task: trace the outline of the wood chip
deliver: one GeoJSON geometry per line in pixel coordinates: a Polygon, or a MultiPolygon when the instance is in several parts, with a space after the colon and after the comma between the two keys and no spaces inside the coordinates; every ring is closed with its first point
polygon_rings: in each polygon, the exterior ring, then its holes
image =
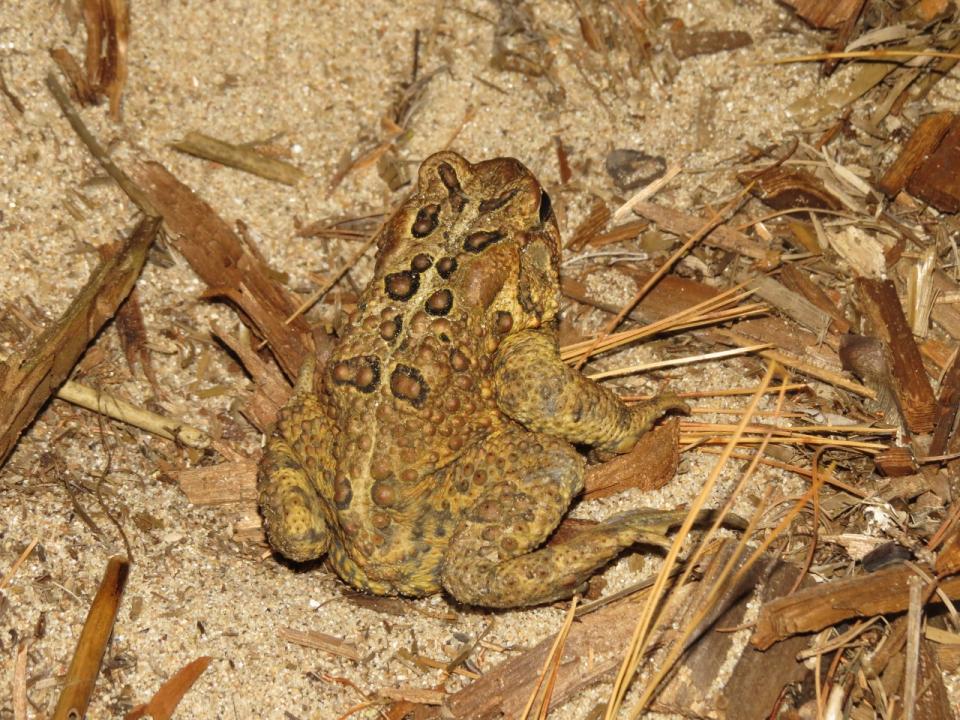
{"type": "Polygon", "coordinates": [[[622,492],[631,487],[644,491],[658,489],[674,478],[679,461],[679,421],[672,419],[643,435],[631,452],[618,456],[608,462],[588,467],[585,478],[584,500],[591,500],[622,492]]]}
{"type": "Polygon", "coordinates": [[[180,669],[164,683],[160,687],[149,702],[136,707],[124,716],[124,720],[139,720],[147,716],[152,720],[170,720],[181,700],[208,667],[213,658],[209,656],[201,656],[180,669]]]}
{"type": "Polygon", "coordinates": [[[839,211],[844,209],[843,203],[826,189],[822,181],[806,170],[780,165],[776,165],[758,173],[739,173],[737,177],[741,184],[746,185],[752,184],[751,193],[763,202],[774,209],[785,210],[801,207],[809,207],[839,211]]]}
{"type": "Polygon", "coordinates": [[[954,119],[953,113],[945,111],[924,117],[905,144],[897,157],[878,182],[878,188],[889,197],[894,197],[905,188],[909,180],[940,143],[954,119]]]}
{"type": "Polygon", "coordinates": [[[796,14],[815,27],[827,29],[836,29],[848,22],[859,14],[865,0],[783,0],[785,4],[793,8],[796,14]]]}
{"type": "MultiPolygon", "coordinates": [[[[909,580],[918,576],[911,566],[902,564],[882,569],[874,573],[822,583],[770,602],[762,607],[750,643],[763,651],[778,641],[796,634],[816,631],[854,617],[867,617],[879,614],[903,612],[909,605],[909,580]]],[[[952,599],[960,599],[960,576],[953,576],[940,581],[939,589],[952,599]]],[[[940,602],[939,596],[934,593],[929,602],[940,602]]]]}
{"type": "Polygon", "coordinates": [[[89,343],[116,311],[123,299],[128,295],[141,271],[160,224],[159,218],[147,218],[140,222],[114,257],[100,264],[62,316],[25,348],[0,365],[0,465],[7,458],[20,434],[69,374],[89,343]]]}
{"type": "Polygon", "coordinates": [[[960,117],[955,116],[938,146],[911,176],[907,183],[906,188],[909,193],[946,213],[960,213],[960,173],[956,172],[960,164],[960,117]]]}
{"type": "Polygon", "coordinates": [[[358,647],[353,643],[321,632],[308,630],[302,631],[284,627],[279,629],[278,634],[281,639],[294,644],[321,650],[337,656],[343,657],[355,661],[360,661],[362,657],[358,647]]]}
{"type": "Polygon", "coordinates": [[[287,322],[298,306],[296,300],[275,281],[273,272],[252,253],[247,250],[245,244],[208,204],[159,164],[147,163],[139,166],[133,174],[163,218],[166,225],[175,236],[171,243],[209,287],[206,298],[227,298],[240,309],[241,315],[267,342],[288,378],[294,379],[307,357],[315,351],[314,337],[303,316],[287,322]]]}
{"type": "Polygon", "coordinates": [[[861,278],[856,283],[858,302],[868,333],[884,342],[890,353],[890,370],[900,410],[910,430],[919,434],[933,431],[937,414],[937,404],[916,343],[905,317],[896,289],[892,281],[861,278]]]}
{"type": "Polygon", "coordinates": [[[673,53],[680,60],[695,56],[713,54],[749,46],[753,44],[753,39],[751,35],[744,31],[710,30],[693,30],[681,29],[670,32],[669,39],[673,53]]]}
{"type": "Polygon", "coordinates": [[[201,133],[191,131],[183,139],[170,145],[174,148],[185,153],[230,167],[270,180],[293,186],[305,177],[304,173],[298,168],[287,162],[260,154],[252,147],[234,144],[211,137],[201,133]]]}
{"type": "Polygon", "coordinates": [[[216,465],[173,471],[171,474],[191,503],[198,505],[217,505],[241,502],[254,503],[258,500],[257,479],[258,464],[254,459],[242,461],[221,463],[216,465]]]}

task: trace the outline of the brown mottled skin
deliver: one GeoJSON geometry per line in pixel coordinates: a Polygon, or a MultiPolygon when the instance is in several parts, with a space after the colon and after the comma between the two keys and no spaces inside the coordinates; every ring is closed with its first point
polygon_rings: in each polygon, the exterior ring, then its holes
{"type": "Polygon", "coordinates": [[[679,515],[637,509],[599,524],[569,542],[541,548],[583,486],[584,462],[572,443],[592,446],[602,453],[628,452],[661,413],[686,407],[672,394],[628,409],[613,393],[566,366],[558,357],[557,328],[560,238],[547,196],[531,173],[515,159],[499,158],[473,165],[450,151],[429,157],[420,168],[418,188],[381,231],[374,275],[323,374],[315,379],[311,362],[306,368],[268,443],[259,474],[260,500],[272,546],[292,560],[305,561],[327,555],[331,567],[352,586],[379,594],[425,595],[444,589],[460,602],[491,607],[525,606],[570,596],[592,573],[636,541],[664,543],[663,534],[679,515]]]}

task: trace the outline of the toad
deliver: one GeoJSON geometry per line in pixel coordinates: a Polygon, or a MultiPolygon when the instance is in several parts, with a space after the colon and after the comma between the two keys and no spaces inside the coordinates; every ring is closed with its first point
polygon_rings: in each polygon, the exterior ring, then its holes
{"type": "Polygon", "coordinates": [[[453,152],[440,152],[422,163],[416,189],[379,233],[374,274],[324,370],[306,364],[269,440],[259,470],[260,501],[270,544],[288,559],[306,561],[326,556],[332,569],[351,586],[374,593],[420,596],[444,590],[463,603],[489,607],[528,606],[570,596],[599,568],[637,541],[663,543],[663,534],[680,515],[637,508],[595,525],[566,541],[544,545],[584,486],[585,459],[573,445],[588,446],[603,454],[624,453],[668,410],[685,410],[685,405],[672,393],[632,406],[562,362],[558,350],[560,236],[549,198],[533,175],[516,159],[500,158],[472,164],[453,152]]]}

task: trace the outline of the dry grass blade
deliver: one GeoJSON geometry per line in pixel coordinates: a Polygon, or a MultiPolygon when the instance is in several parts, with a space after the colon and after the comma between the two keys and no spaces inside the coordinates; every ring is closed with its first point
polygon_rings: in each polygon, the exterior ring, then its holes
{"type": "MultiPolygon", "coordinates": [[[[675,564],[684,540],[689,533],[697,516],[704,506],[718,480],[722,469],[735,448],[743,430],[739,428],[727,445],[691,506],[665,558],[656,582],[650,592],[634,631],[628,651],[625,655],[610,695],[605,714],[605,720],[613,720],[618,714],[629,685],[636,673],[647,646],[655,617],[661,605],[671,569],[675,564]]],[[[776,368],[776,363],[770,363],[742,421],[741,426],[746,427],[771,381],[776,368]]]]}
{"type": "Polygon", "coordinates": [[[942,58],[956,60],[960,60],[960,53],[946,52],[918,49],[912,50],[878,50],[816,53],[812,54],[791,56],[761,62],[760,65],[772,65],[805,62],[815,62],[832,59],[862,59],[875,60],[924,57],[942,58]]]}
{"type": "Polygon", "coordinates": [[[743,291],[743,283],[706,300],[683,309],[669,316],[635,329],[614,334],[600,335],[590,339],[568,345],[561,348],[561,359],[569,363],[576,361],[581,363],[593,355],[657,334],[722,322],[765,311],[765,307],[758,304],[737,307],[739,303],[753,294],[753,290],[743,291]]]}
{"type": "Polygon", "coordinates": [[[27,709],[28,705],[27,692],[27,676],[28,644],[24,641],[20,641],[17,648],[14,664],[14,671],[12,683],[12,690],[13,720],[28,720],[27,709]]]}
{"type": "Polygon", "coordinates": [[[354,267],[373,245],[377,238],[379,230],[369,236],[367,240],[339,270],[331,275],[327,282],[300,304],[292,314],[285,319],[285,324],[289,324],[306,312],[328,292],[350,270],[354,267]]]}
{"type": "Polygon", "coordinates": [[[750,189],[746,187],[731,200],[675,251],[650,277],[636,293],[609,322],[577,362],[576,367],[580,369],[596,348],[612,333],[658,281],[693,247],[724,221],[725,217],[741,204],[750,189]]]}
{"type": "MultiPolygon", "coordinates": [[[[786,367],[844,389],[867,398],[876,399],[877,393],[872,389],[835,372],[830,371],[786,353],[774,350],[765,350],[760,352],[761,356],[786,367]]],[[[721,329],[714,331],[720,336],[741,347],[754,345],[752,340],[732,331],[721,329]]]]}
{"type": "Polygon", "coordinates": [[[0,590],[5,589],[19,569],[27,559],[39,542],[39,538],[34,538],[15,561],[7,572],[0,581],[0,590]]]}
{"type": "Polygon", "coordinates": [[[136,707],[124,716],[124,720],[139,720],[147,716],[153,720],[169,720],[173,715],[178,704],[207,668],[213,658],[209,656],[201,656],[176,672],[170,679],[163,683],[148,703],[136,707]]]}
{"type": "Polygon", "coordinates": [[[624,367],[588,375],[589,378],[596,381],[650,370],[691,364],[704,361],[742,355],[763,350],[769,348],[771,344],[762,344],[740,348],[673,359],[624,367]]]}
{"type": "Polygon", "coordinates": [[[130,564],[126,558],[117,556],[110,559],[101,584],[90,608],[66,677],[52,720],[73,720],[84,717],[93,692],[107,644],[111,635],[129,572],[130,564]]]}
{"type": "Polygon", "coordinates": [[[540,676],[519,719],[526,720],[541,693],[544,681],[549,673],[546,687],[540,700],[537,715],[537,720],[544,720],[547,714],[553,689],[567,636],[575,618],[579,596],[574,596],[563,624],[557,635],[545,662],[540,676]]]}
{"type": "MultiPolygon", "coordinates": [[[[752,395],[756,392],[756,388],[730,388],[726,389],[711,389],[699,391],[686,391],[677,394],[684,399],[692,399],[710,397],[728,397],[746,395],[752,395]]],[[[782,385],[772,386],[766,390],[768,394],[778,393],[782,390],[786,392],[805,391],[810,390],[810,386],[804,383],[787,383],[782,385]]],[[[628,402],[641,401],[653,399],[653,395],[627,395],[622,398],[628,402]]],[[[735,414],[740,414],[744,411],[738,408],[735,414]]],[[[722,412],[718,408],[716,412],[722,412]]]]}

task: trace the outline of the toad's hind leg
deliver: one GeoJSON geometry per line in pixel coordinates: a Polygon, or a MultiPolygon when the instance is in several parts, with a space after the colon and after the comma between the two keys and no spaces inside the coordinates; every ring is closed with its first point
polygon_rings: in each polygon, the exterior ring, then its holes
{"type": "Polygon", "coordinates": [[[642,509],[626,512],[554,545],[540,547],[559,523],[573,498],[583,487],[584,461],[567,443],[515,427],[504,434],[489,438],[479,455],[488,458],[506,458],[508,462],[489,464],[479,472],[476,458],[464,458],[461,472],[485,473],[488,489],[463,516],[445,553],[442,574],[443,587],[459,601],[475,605],[506,608],[538,604],[568,597],[597,570],[635,542],[665,545],[664,532],[682,519],[684,512],[659,512],[642,509]]]}
{"type": "Polygon", "coordinates": [[[324,500],[318,485],[326,468],[332,466],[332,425],[309,390],[312,380],[312,367],[305,367],[298,382],[297,390],[282,410],[276,426],[267,443],[258,471],[259,503],[264,516],[268,539],[272,547],[286,557],[301,562],[319,558],[330,548],[330,535],[327,522],[331,514],[328,502],[324,500]]]}

